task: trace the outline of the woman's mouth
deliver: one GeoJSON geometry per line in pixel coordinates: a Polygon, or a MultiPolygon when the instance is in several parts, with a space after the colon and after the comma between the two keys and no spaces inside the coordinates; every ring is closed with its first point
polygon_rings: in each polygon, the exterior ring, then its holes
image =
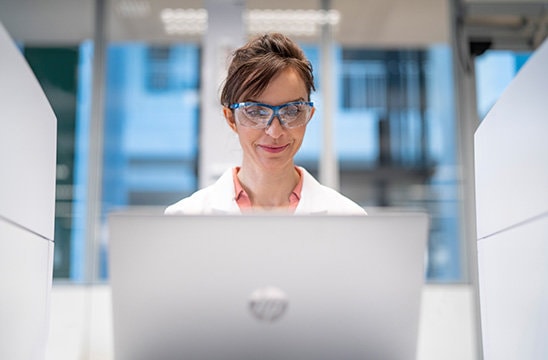
{"type": "Polygon", "coordinates": [[[259,145],[259,149],[260,148],[265,151],[271,153],[279,153],[285,150],[289,145],[287,144],[282,146],[268,145],[259,145]]]}

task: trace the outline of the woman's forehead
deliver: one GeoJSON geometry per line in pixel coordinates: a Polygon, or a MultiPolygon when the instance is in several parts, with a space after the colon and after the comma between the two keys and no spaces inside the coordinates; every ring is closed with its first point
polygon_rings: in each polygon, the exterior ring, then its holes
{"type": "Polygon", "coordinates": [[[262,102],[267,104],[276,105],[282,104],[287,102],[303,100],[308,100],[309,94],[304,80],[301,76],[295,69],[288,67],[278,72],[272,77],[269,80],[267,84],[260,93],[253,93],[251,89],[242,93],[242,98],[238,101],[249,101],[262,102]]]}

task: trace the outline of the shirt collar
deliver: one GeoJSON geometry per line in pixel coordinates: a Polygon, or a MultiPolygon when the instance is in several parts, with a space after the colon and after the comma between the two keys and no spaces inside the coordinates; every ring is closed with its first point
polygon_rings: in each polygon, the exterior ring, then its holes
{"type": "MultiPolygon", "coordinates": [[[[234,185],[235,193],[235,199],[240,209],[250,209],[252,206],[249,196],[243,188],[239,180],[237,175],[241,167],[234,167],[232,173],[234,185]]],[[[295,168],[299,175],[299,180],[296,186],[291,193],[289,199],[290,204],[289,207],[291,210],[295,210],[301,198],[302,189],[303,185],[303,175],[301,171],[297,166],[295,168]]]]}

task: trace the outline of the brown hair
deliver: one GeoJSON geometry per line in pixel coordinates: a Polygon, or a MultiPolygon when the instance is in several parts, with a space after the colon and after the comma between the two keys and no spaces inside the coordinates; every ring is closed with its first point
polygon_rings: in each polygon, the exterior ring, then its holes
{"type": "Polygon", "coordinates": [[[228,69],[228,73],[221,94],[221,104],[227,107],[231,104],[242,101],[248,98],[260,95],[269,84],[273,77],[281,71],[291,66],[300,75],[303,80],[310,99],[310,93],[315,90],[312,65],[300,47],[293,41],[281,33],[271,33],[256,37],[240,48],[235,51],[228,69]]]}

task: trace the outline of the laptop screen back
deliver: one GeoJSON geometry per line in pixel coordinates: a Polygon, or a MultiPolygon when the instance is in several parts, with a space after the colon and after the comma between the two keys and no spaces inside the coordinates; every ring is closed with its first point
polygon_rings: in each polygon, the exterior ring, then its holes
{"type": "Polygon", "coordinates": [[[112,287],[115,355],[117,360],[160,359],[299,359],[415,359],[421,290],[424,277],[424,257],[428,223],[426,215],[420,214],[369,216],[174,216],[117,214],[110,217],[110,275],[112,287]]]}

